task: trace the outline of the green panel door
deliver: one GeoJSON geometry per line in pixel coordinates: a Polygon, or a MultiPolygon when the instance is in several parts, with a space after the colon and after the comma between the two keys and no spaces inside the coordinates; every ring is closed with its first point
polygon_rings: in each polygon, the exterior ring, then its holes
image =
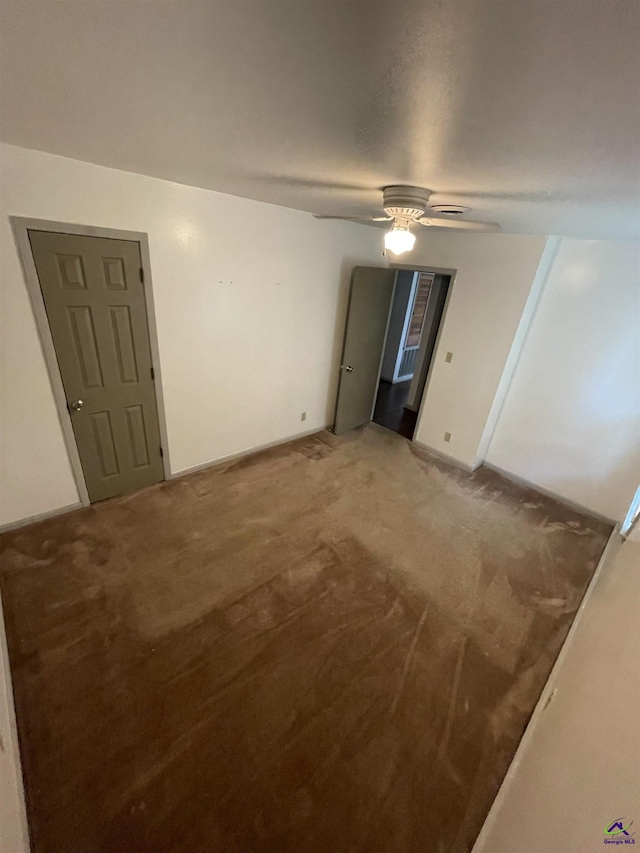
{"type": "Polygon", "coordinates": [[[390,310],[394,289],[396,271],[392,269],[361,267],[356,267],[353,272],[341,367],[341,373],[336,410],[334,429],[336,435],[371,421],[377,390],[390,310]]]}
{"type": "Polygon", "coordinates": [[[94,502],[146,486],[164,479],[159,430],[139,244],[135,242],[37,231],[28,232],[90,500],[94,502]]]}

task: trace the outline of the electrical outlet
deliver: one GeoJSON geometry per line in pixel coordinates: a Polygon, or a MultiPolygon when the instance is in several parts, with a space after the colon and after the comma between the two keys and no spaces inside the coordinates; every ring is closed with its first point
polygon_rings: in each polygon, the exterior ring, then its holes
{"type": "Polygon", "coordinates": [[[452,362],[453,354],[452,352],[447,352],[446,355],[445,361],[448,363],[450,363],[452,362]]]}
{"type": "Polygon", "coordinates": [[[450,442],[451,438],[451,433],[449,432],[445,432],[444,437],[444,441],[446,442],[450,442]]]}
{"type": "Polygon", "coordinates": [[[300,418],[301,421],[304,422],[306,420],[307,414],[306,412],[302,412],[300,418]]]}

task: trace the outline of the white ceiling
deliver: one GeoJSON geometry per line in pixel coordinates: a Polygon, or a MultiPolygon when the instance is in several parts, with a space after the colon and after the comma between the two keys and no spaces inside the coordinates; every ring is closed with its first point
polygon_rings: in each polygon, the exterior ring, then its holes
{"type": "Polygon", "coordinates": [[[2,2],[0,129],[3,141],[114,167],[319,213],[354,214],[378,212],[382,185],[407,182],[433,189],[432,202],[455,202],[473,207],[475,218],[500,221],[505,232],[640,238],[640,4],[635,0],[212,0],[208,2],[134,2],[130,0],[11,2],[2,2]]]}

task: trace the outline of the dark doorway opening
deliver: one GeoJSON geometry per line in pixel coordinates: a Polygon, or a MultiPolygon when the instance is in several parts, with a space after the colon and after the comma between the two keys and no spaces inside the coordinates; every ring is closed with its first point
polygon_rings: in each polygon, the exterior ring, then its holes
{"type": "Polygon", "coordinates": [[[404,436],[410,440],[413,436],[417,419],[417,413],[405,407],[408,402],[411,380],[393,384],[387,380],[381,380],[379,385],[374,412],[373,421],[404,436]]]}
{"type": "Polygon", "coordinates": [[[397,274],[394,296],[390,312],[388,328],[373,418],[374,422],[411,440],[415,431],[418,415],[433,355],[450,283],[451,276],[423,270],[410,270],[400,269],[397,274]]]}

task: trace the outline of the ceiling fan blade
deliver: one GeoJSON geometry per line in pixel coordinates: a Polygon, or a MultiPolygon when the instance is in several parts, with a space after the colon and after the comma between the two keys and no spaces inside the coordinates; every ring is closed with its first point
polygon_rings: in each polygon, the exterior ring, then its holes
{"type": "Polygon", "coordinates": [[[338,220],[359,222],[368,221],[380,222],[383,221],[390,221],[392,217],[353,216],[343,216],[321,215],[314,215],[314,218],[319,219],[338,220]]]}
{"type": "Polygon", "coordinates": [[[439,217],[421,217],[418,222],[423,225],[478,232],[495,232],[500,230],[500,224],[493,222],[485,222],[439,217]]]}

